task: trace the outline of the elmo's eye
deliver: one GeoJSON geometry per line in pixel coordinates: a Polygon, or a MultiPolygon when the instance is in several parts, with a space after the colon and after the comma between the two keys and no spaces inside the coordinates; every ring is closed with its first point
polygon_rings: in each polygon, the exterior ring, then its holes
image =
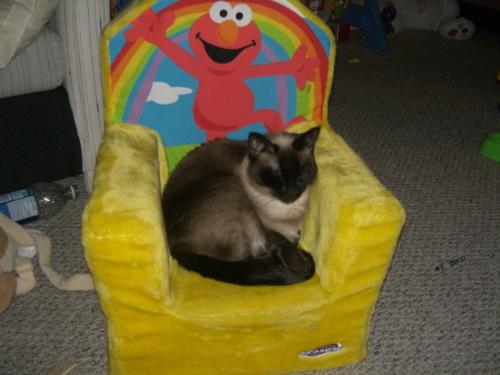
{"type": "Polygon", "coordinates": [[[229,18],[229,17],[233,10],[230,4],[224,1],[216,1],[218,2],[214,3],[210,9],[209,15],[212,20],[217,23],[221,23],[231,18],[229,18]]]}
{"type": "Polygon", "coordinates": [[[232,10],[232,18],[239,27],[243,27],[248,25],[252,20],[252,12],[251,8],[247,5],[243,4],[236,4],[232,10]]]}

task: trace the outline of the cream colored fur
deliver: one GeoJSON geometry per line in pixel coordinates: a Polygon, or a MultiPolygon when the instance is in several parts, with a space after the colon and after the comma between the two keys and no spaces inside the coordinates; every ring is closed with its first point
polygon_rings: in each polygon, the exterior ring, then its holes
{"type": "Polygon", "coordinates": [[[289,204],[284,203],[272,196],[271,191],[267,188],[254,184],[248,177],[247,171],[249,164],[249,160],[247,156],[242,162],[239,174],[241,180],[244,188],[255,208],[259,217],[265,226],[281,234],[293,243],[298,240],[304,214],[307,207],[308,197],[308,189],[295,201],[289,204]]]}

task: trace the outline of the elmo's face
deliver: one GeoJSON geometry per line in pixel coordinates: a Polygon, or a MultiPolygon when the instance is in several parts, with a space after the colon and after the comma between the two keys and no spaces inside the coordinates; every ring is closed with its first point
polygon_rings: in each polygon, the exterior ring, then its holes
{"type": "Polygon", "coordinates": [[[251,8],[245,4],[237,4],[233,5],[224,1],[218,1],[213,4],[208,14],[203,16],[192,24],[189,34],[189,43],[195,55],[210,69],[221,72],[232,72],[251,64],[257,56],[261,46],[261,33],[253,21],[251,8]]]}

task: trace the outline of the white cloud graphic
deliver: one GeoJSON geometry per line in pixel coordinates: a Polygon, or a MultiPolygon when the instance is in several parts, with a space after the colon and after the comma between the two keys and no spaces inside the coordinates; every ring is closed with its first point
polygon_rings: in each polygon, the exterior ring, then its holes
{"type": "Polygon", "coordinates": [[[178,101],[180,96],[190,94],[194,91],[192,89],[185,87],[173,87],[166,83],[162,82],[153,82],[152,87],[147,99],[147,102],[153,102],[161,105],[165,105],[172,104],[178,101]]]}

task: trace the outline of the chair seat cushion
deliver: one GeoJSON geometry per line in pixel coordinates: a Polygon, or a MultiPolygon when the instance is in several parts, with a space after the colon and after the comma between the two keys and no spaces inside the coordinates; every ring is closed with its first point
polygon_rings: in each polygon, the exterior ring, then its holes
{"type": "Polygon", "coordinates": [[[172,313],[176,315],[181,319],[202,327],[232,329],[253,327],[254,328],[272,325],[279,326],[290,324],[289,319],[296,321],[297,317],[307,317],[306,312],[317,310],[333,296],[324,291],[317,275],[308,281],[298,284],[280,287],[253,286],[243,288],[237,285],[222,283],[176,267],[174,274],[173,292],[175,296],[175,302],[172,307],[172,313]]]}
{"type": "MultiPolygon", "coordinates": [[[[339,136],[331,131],[325,122],[316,146],[316,155],[319,169],[317,181],[313,184],[301,240],[302,247],[314,256],[317,275],[307,282],[288,286],[271,286],[245,287],[218,282],[183,269],[169,256],[160,203],[161,188],[168,180],[164,146],[156,133],[144,127],[127,124],[115,124],[107,130],[99,155],[94,182],[94,192],[85,212],[83,236],[86,255],[108,323],[111,373],[152,374],[169,372],[183,374],[220,374],[224,373],[259,374],[274,374],[339,366],[357,361],[365,356],[370,319],[404,219],[404,213],[398,201],[387,191],[339,136]],[[341,345],[341,351],[321,352],[325,345],[341,345]],[[305,354],[316,349],[322,354],[316,357],[305,354]]],[[[304,123],[291,130],[303,131],[313,124],[304,123]]]]}

